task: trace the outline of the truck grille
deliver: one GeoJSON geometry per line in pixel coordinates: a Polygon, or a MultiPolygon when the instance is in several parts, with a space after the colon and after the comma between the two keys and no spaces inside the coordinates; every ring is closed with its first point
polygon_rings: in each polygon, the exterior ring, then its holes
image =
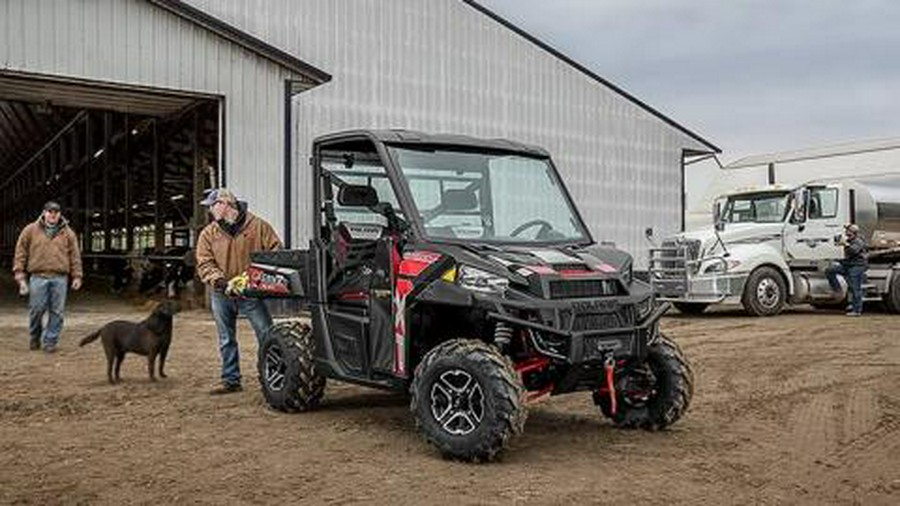
{"type": "Polygon", "coordinates": [[[590,279],[588,280],[554,280],[549,282],[549,299],[585,298],[618,295],[618,284],[616,280],[612,279],[590,279]]]}
{"type": "Polygon", "coordinates": [[[699,240],[665,240],[660,248],[651,248],[649,266],[650,280],[655,290],[661,295],[677,297],[687,292],[688,276],[696,273],[698,266],[696,261],[699,256],[701,243],[699,240]]]}

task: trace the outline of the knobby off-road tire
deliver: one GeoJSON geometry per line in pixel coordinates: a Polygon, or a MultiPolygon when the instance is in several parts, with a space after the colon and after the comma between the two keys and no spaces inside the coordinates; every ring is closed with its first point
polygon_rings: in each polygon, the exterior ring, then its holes
{"type": "Polygon", "coordinates": [[[524,390],[511,362],[493,347],[478,340],[455,339],[441,344],[431,350],[417,367],[410,390],[411,396],[410,410],[424,439],[436,447],[444,457],[475,462],[491,461],[507,446],[512,437],[522,432],[527,415],[524,403],[524,390]]]}
{"type": "Polygon", "coordinates": [[[710,304],[702,303],[694,303],[676,302],[672,304],[679,311],[684,314],[693,315],[698,315],[703,313],[707,308],[710,304]]]}
{"type": "Polygon", "coordinates": [[[269,329],[259,349],[258,358],[258,369],[262,392],[265,399],[272,408],[285,412],[295,412],[306,411],[317,406],[323,395],[326,381],[317,371],[314,356],[314,340],[311,328],[303,323],[293,321],[277,323],[269,329]]]}
{"type": "Polygon", "coordinates": [[[648,349],[647,362],[655,378],[655,383],[647,399],[639,402],[627,398],[622,391],[617,391],[617,412],[613,416],[608,395],[594,394],[594,401],[606,417],[610,418],[617,427],[631,429],[638,428],[653,431],[664,429],[678,421],[689,408],[693,396],[694,380],[692,368],[677,344],[664,336],[660,336],[659,341],[648,349]]]}
{"type": "Polygon", "coordinates": [[[888,311],[895,314],[900,314],[900,271],[894,270],[888,290],[883,296],[883,301],[888,311]]]}
{"type": "Polygon", "coordinates": [[[747,280],[742,298],[742,305],[749,314],[755,316],[774,316],[781,312],[787,300],[787,285],[780,273],[772,267],[764,266],[756,269],[751,273],[747,280]]]}

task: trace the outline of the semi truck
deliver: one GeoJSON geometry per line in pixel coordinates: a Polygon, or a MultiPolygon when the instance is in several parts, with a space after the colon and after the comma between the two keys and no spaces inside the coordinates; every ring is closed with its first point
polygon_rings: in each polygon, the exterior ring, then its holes
{"type": "Polygon", "coordinates": [[[843,258],[841,235],[845,224],[856,223],[869,246],[867,279],[863,286],[866,301],[881,301],[892,313],[900,313],[900,171],[877,175],[816,180],[796,185],[777,184],[733,191],[717,198],[713,206],[713,226],[668,237],[650,250],[649,277],[661,300],[669,301],[683,313],[698,314],[715,304],[740,304],[752,316],[775,316],[790,304],[810,304],[816,307],[842,307],[848,296],[848,282],[840,277],[840,291],[834,292],[825,275],[826,268],[843,258]]]}

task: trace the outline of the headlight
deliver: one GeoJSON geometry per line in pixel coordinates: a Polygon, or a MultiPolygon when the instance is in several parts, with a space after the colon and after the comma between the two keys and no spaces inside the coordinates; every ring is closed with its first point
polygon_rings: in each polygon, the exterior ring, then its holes
{"type": "Polygon", "coordinates": [[[495,294],[503,294],[507,289],[509,285],[509,279],[495,275],[473,267],[463,265],[459,267],[458,271],[457,282],[461,287],[477,292],[495,294]]]}
{"type": "Polygon", "coordinates": [[[707,266],[701,271],[705,274],[725,273],[738,267],[742,263],[737,260],[732,260],[716,259],[707,264],[707,266]]]}

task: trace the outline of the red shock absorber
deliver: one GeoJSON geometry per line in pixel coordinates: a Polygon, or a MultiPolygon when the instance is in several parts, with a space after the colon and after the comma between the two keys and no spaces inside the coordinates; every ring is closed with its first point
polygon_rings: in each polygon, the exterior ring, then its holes
{"type": "Polygon", "coordinates": [[[604,363],[606,387],[610,400],[610,409],[611,415],[616,415],[617,411],[617,395],[615,387],[615,361],[612,354],[609,354],[604,363]]]}

